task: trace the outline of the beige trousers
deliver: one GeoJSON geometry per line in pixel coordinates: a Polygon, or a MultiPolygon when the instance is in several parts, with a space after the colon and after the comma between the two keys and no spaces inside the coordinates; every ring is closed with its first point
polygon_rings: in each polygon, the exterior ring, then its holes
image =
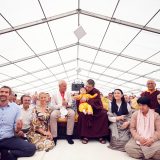
{"type": "MultiPolygon", "coordinates": [[[[125,144],[125,149],[129,156],[135,158],[139,159],[140,158],[146,158],[143,152],[141,147],[139,145],[138,146],[136,142],[132,137],[126,145],[125,144]]],[[[148,148],[150,152],[149,154],[153,154],[153,156],[149,158],[151,158],[155,160],[160,160],[160,141],[157,141],[155,142],[148,148]],[[154,149],[154,154],[153,152],[154,149]]]]}
{"type": "MultiPolygon", "coordinates": [[[[57,137],[57,123],[58,117],[59,119],[61,115],[59,110],[53,110],[52,114],[51,112],[50,121],[51,133],[53,137],[57,137]]],[[[73,109],[68,108],[67,111],[68,109],[67,120],[67,135],[72,135],[73,133],[74,123],[75,117],[75,113],[73,109]]]]}

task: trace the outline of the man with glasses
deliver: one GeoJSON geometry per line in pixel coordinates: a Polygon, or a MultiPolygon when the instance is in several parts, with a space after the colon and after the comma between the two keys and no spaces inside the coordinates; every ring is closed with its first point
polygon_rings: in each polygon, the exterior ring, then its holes
{"type": "Polygon", "coordinates": [[[109,134],[108,127],[108,120],[107,111],[103,109],[103,107],[102,102],[100,97],[100,93],[98,89],[94,88],[95,84],[95,82],[91,79],[90,78],[87,82],[86,87],[87,93],[91,95],[98,94],[96,98],[90,99],[89,100],[84,98],[85,99],[80,100],[80,103],[88,101],[86,102],[91,105],[93,109],[93,115],[85,114],[82,112],[79,113],[78,122],[78,132],[80,135],[83,144],[87,144],[90,137],[91,138],[98,138],[99,142],[103,144],[106,143],[105,138],[109,134]]]}
{"type": "Polygon", "coordinates": [[[141,96],[145,96],[149,98],[150,99],[151,107],[150,105],[151,109],[156,109],[158,105],[157,96],[159,93],[160,95],[160,91],[156,89],[156,84],[154,80],[148,80],[147,82],[147,86],[148,90],[142,93],[141,96]]]}

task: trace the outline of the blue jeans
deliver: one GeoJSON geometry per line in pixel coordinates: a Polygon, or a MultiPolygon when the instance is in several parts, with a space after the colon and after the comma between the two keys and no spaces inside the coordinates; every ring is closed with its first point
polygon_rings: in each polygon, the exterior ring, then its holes
{"type": "Polygon", "coordinates": [[[28,157],[33,156],[36,150],[36,149],[35,145],[23,140],[24,139],[22,139],[18,137],[10,137],[12,138],[8,138],[1,140],[0,141],[0,148],[1,156],[1,160],[15,160],[19,157],[28,157]]]}

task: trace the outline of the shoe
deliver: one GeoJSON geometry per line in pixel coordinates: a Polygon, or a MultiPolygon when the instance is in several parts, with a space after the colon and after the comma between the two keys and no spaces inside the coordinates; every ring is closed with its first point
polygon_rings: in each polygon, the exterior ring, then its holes
{"type": "Polygon", "coordinates": [[[57,141],[57,137],[53,138],[53,140],[56,147],[57,141]]]}
{"type": "Polygon", "coordinates": [[[87,139],[89,138],[83,138],[82,141],[83,144],[87,144],[89,140],[87,139]]]}
{"type": "Polygon", "coordinates": [[[4,150],[2,149],[0,153],[0,160],[7,160],[8,154],[8,150],[4,150]]]}
{"type": "Polygon", "coordinates": [[[74,144],[74,141],[72,139],[72,135],[67,135],[66,138],[69,144],[74,144]]]}
{"type": "Polygon", "coordinates": [[[2,150],[1,153],[1,158],[0,156],[1,160],[8,160],[12,159],[13,160],[17,160],[17,158],[12,154],[10,150],[2,150]]]}
{"type": "Polygon", "coordinates": [[[106,144],[106,140],[103,138],[99,138],[99,142],[102,144],[106,144]]]}

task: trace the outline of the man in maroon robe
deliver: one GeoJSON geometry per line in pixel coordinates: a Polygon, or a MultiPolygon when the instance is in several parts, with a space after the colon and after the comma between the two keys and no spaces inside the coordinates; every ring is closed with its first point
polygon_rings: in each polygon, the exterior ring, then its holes
{"type": "Polygon", "coordinates": [[[154,80],[148,80],[147,82],[147,86],[148,90],[142,93],[141,96],[145,96],[149,98],[150,100],[151,106],[150,104],[151,107],[149,108],[154,109],[156,109],[158,106],[157,95],[160,94],[160,91],[156,89],[156,84],[154,80]]]}
{"type": "Polygon", "coordinates": [[[86,144],[87,143],[89,138],[98,138],[100,142],[104,144],[106,142],[104,137],[108,136],[109,135],[108,122],[108,118],[106,110],[103,109],[103,106],[100,97],[100,92],[95,87],[94,89],[95,82],[91,79],[90,78],[87,82],[86,89],[88,94],[93,95],[96,93],[99,95],[95,98],[87,100],[88,99],[82,99],[81,102],[85,102],[86,101],[92,106],[93,110],[93,115],[83,114],[85,113],[81,112],[79,113],[78,122],[78,132],[80,136],[82,139],[82,143],[86,144]]]}

